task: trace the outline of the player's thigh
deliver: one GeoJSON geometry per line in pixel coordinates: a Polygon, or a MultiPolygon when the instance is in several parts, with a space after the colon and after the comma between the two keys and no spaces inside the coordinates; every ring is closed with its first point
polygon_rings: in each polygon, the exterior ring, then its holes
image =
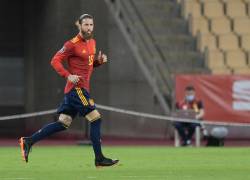
{"type": "Polygon", "coordinates": [[[92,122],[101,118],[101,116],[97,109],[96,108],[94,101],[90,96],[90,95],[86,90],[79,88],[75,88],[76,90],[77,97],[75,105],[78,110],[80,116],[84,116],[88,121],[92,122]]]}
{"type": "MultiPolygon", "coordinates": [[[[64,95],[64,99],[63,100],[59,106],[57,110],[57,115],[58,113],[60,118],[60,114],[62,114],[67,115],[71,117],[71,119],[75,119],[74,118],[77,114],[77,109],[73,106],[74,104],[74,99],[72,97],[72,91],[70,91],[70,92],[64,95]]],[[[69,118],[62,116],[61,119],[69,119],[69,118]]]]}

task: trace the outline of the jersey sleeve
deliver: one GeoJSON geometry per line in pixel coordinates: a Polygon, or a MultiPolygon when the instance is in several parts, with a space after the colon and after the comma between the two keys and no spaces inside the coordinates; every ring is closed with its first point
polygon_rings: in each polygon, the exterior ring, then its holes
{"type": "Polygon", "coordinates": [[[66,42],[62,48],[55,54],[51,61],[51,64],[54,69],[55,69],[57,73],[63,77],[67,78],[70,74],[64,67],[62,63],[65,60],[70,56],[73,54],[73,44],[68,41],[69,42],[66,42]]]}

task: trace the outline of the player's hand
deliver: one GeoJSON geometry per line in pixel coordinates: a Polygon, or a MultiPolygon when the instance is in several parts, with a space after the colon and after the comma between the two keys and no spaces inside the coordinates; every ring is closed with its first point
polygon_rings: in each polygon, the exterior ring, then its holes
{"type": "Polygon", "coordinates": [[[81,77],[82,76],[75,75],[71,75],[71,74],[67,77],[68,81],[69,81],[74,84],[77,84],[79,81],[81,77]]]}
{"type": "Polygon", "coordinates": [[[98,54],[97,60],[102,64],[107,62],[107,55],[102,53],[100,50],[98,54]]]}

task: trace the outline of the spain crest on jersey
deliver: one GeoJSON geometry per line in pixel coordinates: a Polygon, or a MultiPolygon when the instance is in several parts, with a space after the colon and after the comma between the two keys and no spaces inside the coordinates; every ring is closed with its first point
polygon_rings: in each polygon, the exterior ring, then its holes
{"type": "Polygon", "coordinates": [[[84,54],[86,54],[87,50],[86,52],[86,49],[83,49],[82,52],[84,54]]]}

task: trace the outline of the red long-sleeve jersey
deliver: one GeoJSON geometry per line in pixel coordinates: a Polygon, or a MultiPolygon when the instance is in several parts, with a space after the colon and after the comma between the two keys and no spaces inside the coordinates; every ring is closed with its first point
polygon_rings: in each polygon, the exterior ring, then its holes
{"type": "Polygon", "coordinates": [[[57,52],[54,56],[51,61],[51,64],[58,74],[65,78],[67,78],[70,74],[75,75],[81,76],[80,80],[76,85],[68,81],[67,82],[64,91],[64,93],[68,93],[72,88],[76,86],[76,87],[85,88],[89,93],[90,85],[89,86],[91,75],[93,71],[93,67],[99,66],[100,62],[96,60],[95,61],[96,47],[96,43],[94,39],[86,40],[84,40],[79,34],[70,40],[65,43],[62,49],[57,52]],[[63,65],[63,61],[66,61],[68,65],[68,69],[65,69],[63,65]]]}

